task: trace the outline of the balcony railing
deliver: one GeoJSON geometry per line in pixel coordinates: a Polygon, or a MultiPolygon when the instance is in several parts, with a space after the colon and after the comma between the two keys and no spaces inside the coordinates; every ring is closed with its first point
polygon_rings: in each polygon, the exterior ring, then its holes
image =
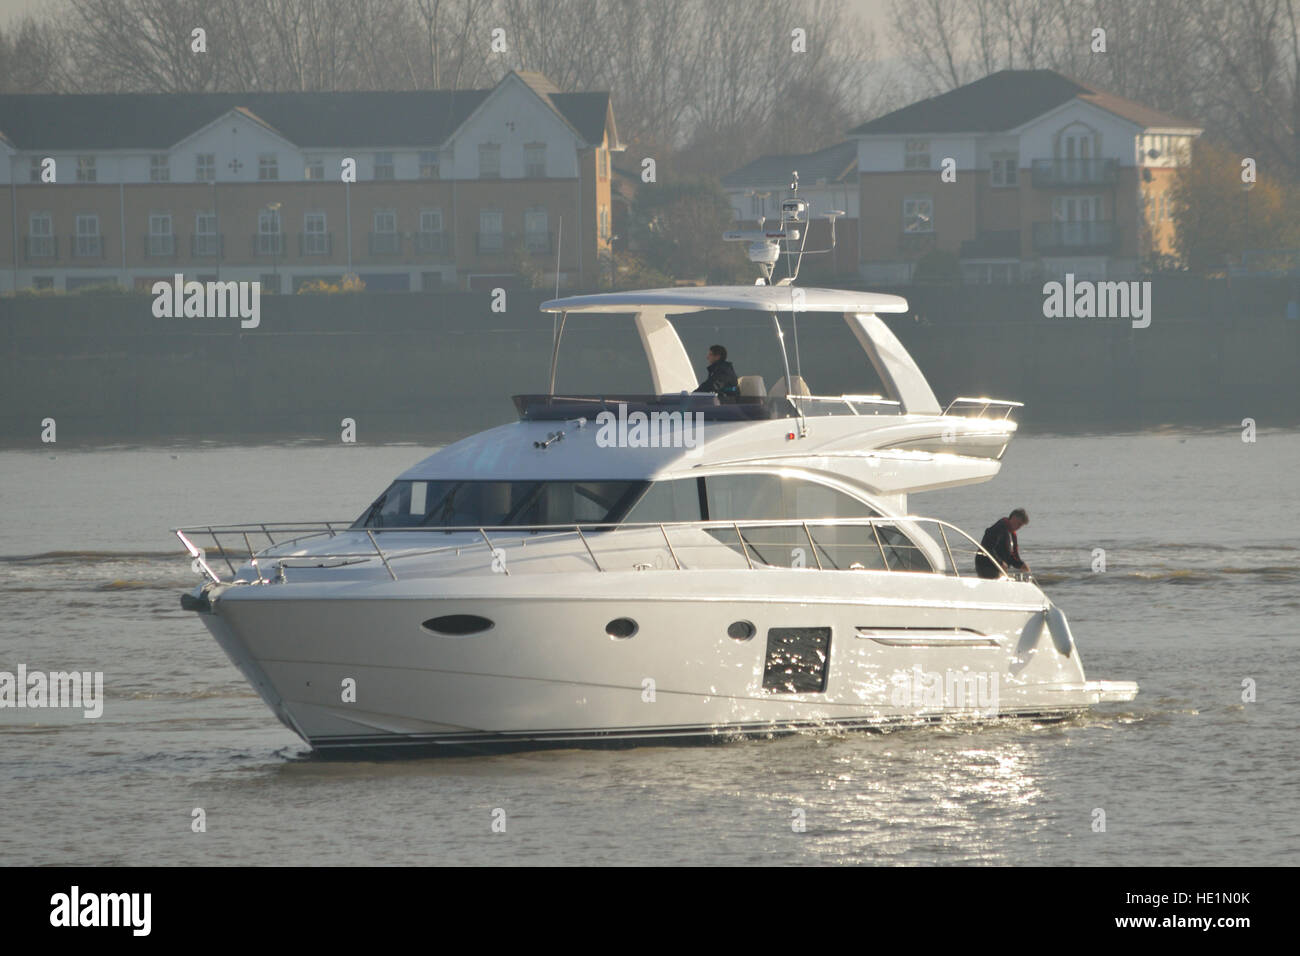
{"type": "Polygon", "coordinates": [[[86,259],[98,259],[104,257],[104,248],[103,237],[99,235],[77,235],[70,238],[71,258],[86,259]]]}
{"type": "Polygon", "coordinates": [[[58,259],[58,248],[57,237],[52,235],[44,236],[29,236],[25,237],[25,257],[28,261],[36,259],[58,259]]]}
{"type": "Polygon", "coordinates": [[[370,232],[369,237],[369,251],[371,255],[395,255],[401,252],[401,234],[394,232],[370,232]]]}
{"type": "Polygon", "coordinates": [[[1034,249],[1040,253],[1060,253],[1107,252],[1115,246],[1116,230],[1112,221],[1106,220],[1092,221],[1040,222],[1033,225],[1034,249]]]}
{"type": "Polygon", "coordinates": [[[284,233],[257,233],[252,236],[252,248],[254,256],[268,256],[272,257],[284,255],[284,233]]]}
{"type": "Polygon", "coordinates": [[[899,247],[902,252],[924,252],[934,249],[936,245],[937,235],[933,230],[928,232],[903,232],[900,236],[899,247]]]}
{"type": "Polygon", "coordinates": [[[212,233],[204,233],[202,234],[192,234],[191,239],[191,256],[195,258],[214,257],[220,257],[224,251],[224,234],[212,233]]]}
{"type": "Polygon", "coordinates": [[[144,237],[144,246],[145,256],[151,258],[160,258],[171,257],[176,254],[176,243],[174,234],[149,234],[144,237]]]}
{"type": "Polygon", "coordinates": [[[332,254],[332,233],[324,232],[305,232],[298,235],[298,252],[300,256],[326,256],[332,254]]]}
{"type": "Polygon", "coordinates": [[[1117,180],[1118,165],[1116,159],[1050,159],[1034,160],[1032,164],[1032,181],[1035,188],[1046,188],[1076,186],[1094,186],[1114,184],[1117,180]]]}
{"type": "Polygon", "coordinates": [[[444,232],[423,232],[416,233],[417,247],[418,251],[423,254],[448,254],[451,248],[450,235],[444,232]]]}
{"type": "Polygon", "coordinates": [[[524,233],[524,246],[527,252],[535,254],[543,254],[550,253],[553,248],[553,234],[549,233],[524,233]]]}

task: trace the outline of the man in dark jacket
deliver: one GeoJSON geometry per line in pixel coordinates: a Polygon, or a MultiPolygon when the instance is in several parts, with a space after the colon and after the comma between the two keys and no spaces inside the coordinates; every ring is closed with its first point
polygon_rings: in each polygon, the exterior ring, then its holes
{"type": "Polygon", "coordinates": [[[730,401],[736,399],[739,395],[738,379],[732,364],[726,360],[727,350],[722,345],[714,345],[709,348],[707,357],[708,363],[708,374],[695,391],[699,393],[716,393],[721,401],[730,401]]]}
{"type": "MultiPolygon", "coordinates": [[[[1020,558],[1018,548],[1017,531],[1029,523],[1027,512],[1022,508],[1016,508],[1008,517],[1002,518],[986,529],[980,545],[996,559],[1003,569],[1015,568],[1026,574],[1030,573],[1029,565],[1020,558]]],[[[976,556],[976,571],[981,578],[994,579],[999,577],[1001,571],[982,553],[976,556]]]]}

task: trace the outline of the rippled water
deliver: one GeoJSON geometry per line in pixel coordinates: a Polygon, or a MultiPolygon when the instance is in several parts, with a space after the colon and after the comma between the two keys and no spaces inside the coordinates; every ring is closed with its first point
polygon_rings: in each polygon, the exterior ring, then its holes
{"type": "Polygon", "coordinates": [[[418,447],[190,447],[0,451],[0,670],[103,670],[108,701],[98,721],[63,711],[0,710],[0,860],[6,863],[112,864],[565,863],[862,863],[1293,864],[1300,844],[1296,727],[1300,725],[1300,522],[1297,517],[1300,433],[1263,431],[1252,446],[1224,432],[1018,438],[994,483],[913,497],[912,511],[953,520],[974,534],[1015,505],[1030,510],[1021,548],[1055,602],[1068,613],[1090,677],[1139,680],[1139,699],[1066,722],[790,738],[706,747],[544,752],[492,757],[345,763],[315,760],[257,699],[177,596],[196,581],[167,528],[181,523],[352,518],[395,474],[426,453],[418,447]],[[207,833],[190,832],[195,807],[207,813],[207,833]],[[506,811],[506,833],[491,830],[496,807],[506,811]],[[1257,702],[1241,701],[1246,679],[1257,685],[1257,702]],[[1105,810],[1106,832],[1092,831],[1097,808],[1105,810]],[[1098,548],[1105,550],[1106,572],[1091,570],[1098,548]]]}

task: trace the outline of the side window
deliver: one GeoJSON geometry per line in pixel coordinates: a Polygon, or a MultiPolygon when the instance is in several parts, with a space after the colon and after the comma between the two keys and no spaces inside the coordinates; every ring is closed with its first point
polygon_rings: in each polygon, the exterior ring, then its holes
{"type": "Polygon", "coordinates": [[[624,520],[631,523],[652,523],[702,520],[697,478],[653,482],[624,520]]]}
{"type": "Polygon", "coordinates": [[[782,479],[776,475],[753,474],[717,475],[706,478],[708,520],[723,520],[736,521],[756,519],[781,519],[788,516],[784,504],[782,490],[782,479]]]}

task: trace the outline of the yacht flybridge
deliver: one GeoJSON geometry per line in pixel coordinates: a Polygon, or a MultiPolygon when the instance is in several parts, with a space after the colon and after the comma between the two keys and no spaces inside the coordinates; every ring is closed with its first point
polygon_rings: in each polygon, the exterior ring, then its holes
{"type": "Polygon", "coordinates": [[[1014,716],[1057,716],[1136,696],[1136,683],[1087,680],[1065,617],[1032,580],[982,579],[974,572],[979,543],[947,522],[909,514],[909,494],[992,479],[1015,429],[1014,402],[962,397],[941,405],[919,368],[880,317],[908,309],[900,296],[793,287],[798,265],[773,285],[774,252],[799,242],[808,206],[799,199],[775,230],[738,235],[765,273],[756,286],[679,288],[558,298],[541,307],[556,316],[549,392],[514,397],[520,419],[448,445],[403,473],[354,520],[176,529],[205,582],[182,597],[281,721],[321,753],[408,752],[692,740],[1014,716]],[[673,324],[717,309],[766,313],[781,353],[781,376],[769,386],[760,376],[742,376],[734,399],[693,392],[699,380],[673,324]],[[634,322],[650,368],[652,393],[616,395],[556,392],[555,371],[567,317],[578,313],[634,322]],[[840,314],[873,368],[885,394],[816,395],[801,373],[795,336],[801,313],[840,314]]]}

